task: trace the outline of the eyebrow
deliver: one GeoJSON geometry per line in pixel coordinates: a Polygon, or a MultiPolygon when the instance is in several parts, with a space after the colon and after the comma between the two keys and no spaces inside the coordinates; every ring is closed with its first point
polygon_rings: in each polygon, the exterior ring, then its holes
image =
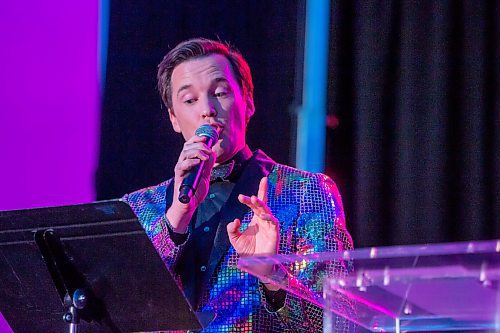
{"type": "MultiPolygon", "coordinates": [[[[229,81],[224,77],[217,77],[211,81],[213,82],[211,83],[219,83],[221,82],[229,84],[229,81]]],[[[182,91],[187,90],[193,86],[191,84],[187,84],[182,86],[181,86],[177,91],[176,95],[179,96],[179,95],[182,91]]]]}
{"type": "Polygon", "coordinates": [[[185,90],[188,90],[192,85],[190,84],[186,84],[188,85],[184,85],[179,88],[176,95],[177,95],[177,98],[181,92],[185,90]]]}
{"type": "Polygon", "coordinates": [[[213,82],[217,83],[221,82],[228,83],[230,82],[224,77],[216,77],[213,81],[213,82]]]}

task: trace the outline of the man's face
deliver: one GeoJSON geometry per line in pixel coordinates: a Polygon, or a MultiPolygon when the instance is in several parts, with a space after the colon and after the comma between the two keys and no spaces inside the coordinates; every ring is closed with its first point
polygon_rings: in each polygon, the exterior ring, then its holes
{"type": "Polygon", "coordinates": [[[194,135],[197,128],[203,124],[209,124],[213,126],[220,132],[218,141],[213,148],[216,154],[216,163],[222,163],[230,159],[241,149],[245,146],[245,139],[247,119],[253,112],[253,101],[243,95],[229,62],[223,55],[213,54],[183,62],[175,67],[171,75],[172,97],[173,110],[169,110],[170,119],[175,131],[182,134],[186,141],[194,135]]]}

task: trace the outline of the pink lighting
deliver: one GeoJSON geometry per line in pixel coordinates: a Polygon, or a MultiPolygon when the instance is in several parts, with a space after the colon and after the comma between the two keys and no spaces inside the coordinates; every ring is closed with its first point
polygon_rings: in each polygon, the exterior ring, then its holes
{"type": "Polygon", "coordinates": [[[99,106],[97,51],[98,24],[98,1],[73,1],[28,2],[4,1],[0,3],[0,62],[2,70],[0,77],[0,181],[2,187],[0,194],[0,210],[6,210],[79,203],[94,200],[94,174],[96,168],[98,149],[99,106]]]}

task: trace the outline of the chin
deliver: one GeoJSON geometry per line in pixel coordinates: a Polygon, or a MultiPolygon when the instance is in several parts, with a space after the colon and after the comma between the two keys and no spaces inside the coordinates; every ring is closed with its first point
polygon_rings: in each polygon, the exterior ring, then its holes
{"type": "Polygon", "coordinates": [[[225,162],[226,159],[227,161],[227,157],[224,151],[220,147],[216,146],[213,149],[214,153],[215,151],[216,157],[216,163],[221,163],[225,162]]]}
{"type": "Polygon", "coordinates": [[[224,155],[218,155],[218,153],[216,159],[215,163],[220,164],[221,164],[229,160],[232,156],[228,156],[223,154],[224,155]]]}
{"type": "Polygon", "coordinates": [[[222,150],[217,150],[215,151],[216,155],[216,163],[221,164],[226,162],[232,158],[236,153],[237,152],[232,152],[232,153],[222,150]]]}

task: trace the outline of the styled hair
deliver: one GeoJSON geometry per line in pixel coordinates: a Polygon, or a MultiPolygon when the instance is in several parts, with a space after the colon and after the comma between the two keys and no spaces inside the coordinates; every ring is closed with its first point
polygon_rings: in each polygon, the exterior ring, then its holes
{"type": "Polygon", "coordinates": [[[227,43],[212,40],[203,38],[195,38],[180,42],[177,46],[167,53],[161,62],[158,66],[158,72],[157,76],[158,82],[158,89],[161,97],[166,107],[172,111],[172,86],[171,77],[174,70],[177,65],[188,60],[214,54],[219,54],[225,56],[230,63],[234,74],[239,85],[242,90],[244,97],[249,98],[253,102],[253,84],[250,69],[248,64],[239,51],[227,43]]]}

